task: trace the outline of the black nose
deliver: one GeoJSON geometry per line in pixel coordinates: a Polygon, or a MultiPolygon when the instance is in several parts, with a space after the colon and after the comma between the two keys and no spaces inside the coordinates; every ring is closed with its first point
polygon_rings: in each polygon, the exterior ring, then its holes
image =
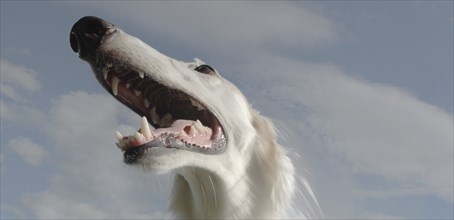
{"type": "Polygon", "coordinates": [[[78,51],[80,58],[85,58],[89,55],[93,53],[99,46],[106,35],[113,33],[115,29],[114,25],[100,18],[92,16],[86,16],[77,21],[73,26],[70,33],[70,44],[73,51],[77,53],[78,51]]]}

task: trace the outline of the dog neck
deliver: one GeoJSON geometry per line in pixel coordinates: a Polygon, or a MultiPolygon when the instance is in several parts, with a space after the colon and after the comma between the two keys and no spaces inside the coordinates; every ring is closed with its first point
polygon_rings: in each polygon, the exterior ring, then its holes
{"type": "Polygon", "coordinates": [[[274,131],[267,119],[257,116],[253,123],[258,135],[247,149],[253,149],[248,160],[237,161],[241,166],[233,168],[226,166],[213,170],[191,167],[186,167],[176,170],[173,188],[169,206],[169,210],[174,217],[181,218],[206,219],[229,218],[239,219],[252,218],[278,218],[290,204],[294,186],[293,167],[289,159],[275,141],[274,131]]]}
{"type": "MultiPolygon", "coordinates": [[[[187,167],[179,170],[174,179],[173,192],[170,204],[170,210],[176,217],[192,219],[206,219],[221,218],[227,216],[225,213],[234,214],[235,200],[243,200],[235,195],[237,191],[234,186],[232,194],[229,192],[227,184],[223,178],[211,172],[197,168],[189,168],[187,167]]],[[[239,183],[240,185],[245,183],[239,183]]]]}

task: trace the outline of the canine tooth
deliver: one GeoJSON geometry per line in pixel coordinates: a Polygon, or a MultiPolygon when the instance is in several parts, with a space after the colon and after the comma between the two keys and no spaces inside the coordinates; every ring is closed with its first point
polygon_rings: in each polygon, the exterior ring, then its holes
{"type": "Polygon", "coordinates": [[[120,81],[119,78],[115,77],[113,77],[112,82],[112,91],[115,96],[118,95],[118,85],[120,81]]]}
{"type": "Polygon", "coordinates": [[[148,121],[147,121],[146,117],[142,117],[141,124],[141,132],[143,135],[144,136],[148,138],[152,137],[152,134],[150,130],[148,121]]]}
{"type": "Polygon", "coordinates": [[[159,120],[160,122],[160,117],[157,113],[156,111],[156,107],[153,107],[151,111],[150,112],[153,123],[158,124],[159,120]]]}
{"type": "Polygon", "coordinates": [[[123,140],[123,135],[118,131],[117,130],[115,134],[117,139],[120,143],[121,140],[123,140]]]}
{"type": "Polygon", "coordinates": [[[164,126],[168,124],[170,124],[170,123],[172,119],[172,115],[169,113],[166,114],[162,117],[160,121],[161,125],[165,125],[164,126]]]}
{"type": "Polygon", "coordinates": [[[136,95],[137,96],[141,95],[141,91],[135,90],[134,91],[134,92],[136,95]]]}
{"type": "Polygon", "coordinates": [[[150,104],[151,103],[147,100],[149,99],[144,99],[143,102],[146,108],[149,108],[150,104]]]}
{"type": "Polygon", "coordinates": [[[144,76],[144,73],[142,72],[137,73],[139,74],[140,78],[142,78],[143,80],[144,76]]]}
{"type": "Polygon", "coordinates": [[[105,69],[103,71],[103,76],[104,80],[106,80],[108,75],[108,71],[109,70],[105,69]]]}
{"type": "Polygon", "coordinates": [[[132,83],[126,83],[125,86],[126,88],[130,88],[131,84],[132,83]]]}

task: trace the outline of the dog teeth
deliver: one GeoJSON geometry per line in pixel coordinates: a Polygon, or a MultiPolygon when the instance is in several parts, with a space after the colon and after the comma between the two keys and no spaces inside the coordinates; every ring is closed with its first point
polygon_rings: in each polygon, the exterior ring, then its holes
{"type": "MultiPolygon", "coordinates": [[[[116,142],[116,146],[123,152],[131,148],[142,145],[156,138],[160,135],[166,137],[170,135],[171,136],[177,139],[176,141],[184,142],[187,145],[195,146],[192,140],[211,134],[211,128],[204,126],[200,120],[193,121],[191,125],[186,125],[180,130],[169,128],[168,130],[164,130],[165,128],[158,130],[153,129],[155,128],[150,129],[150,125],[146,117],[144,115],[141,119],[140,129],[136,132],[129,136],[125,136],[118,131],[115,132],[116,142]]],[[[151,119],[155,124],[159,123],[162,127],[167,126],[172,122],[173,116],[169,113],[167,113],[162,117],[159,116],[156,111],[156,107],[153,107],[150,111],[149,109],[151,119]]],[[[203,147],[203,145],[198,145],[196,146],[203,147]]],[[[175,125],[176,128],[180,126],[175,125]]]]}
{"type": "Polygon", "coordinates": [[[193,125],[198,132],[205,132],[205,128],[202,123],[198,120],[196,120],[193,124],[193,125]]]}
{"type": "Polygon", "coordinates": [[[142,72],[137,73],[139,74],[140,78],[142,78],[143,80],[144,76],[144,73],[142,72]]]}
{"type": "Polygon", "coordinates": [[[115,132],[116,140],[117,140],[116,145],[120,150],[124,151],[132,146],[137,146],[142,145],[147,142],[152,140],[153,139],[153,135],[146,117],[142,117],[141,119],[141,123],[139,131],[136,132],[132,135],[128,136],[124,136],[118,131],[115,132]]]}
{"type": "Polygon", "coordinates": [[[144,139],[145,139],[144,135],[138,132],[137,131],[134,135],[134,140],[140,144],[140,145],[144,143],[145,142],[144,139]]]}
{"type": "Polygon", "coordinates": [[[115,96],[119,95],[118,94],[118,85],[120,81],[119,78],[115,77],[113,77],[112,82],[112,91],[115,96]]]}
{"type": "Polygon", "coordinates": [[[125,151],[125,145],[126,147],[129,142],[128,141],[128,137],[123,136],[119,131],[116,131],[115,135],[118,142],[115,143],[118,148],[123,151],[125,151]]]}
{"type": "Polygon", "coordinates": [[[201,121],[197,119],[193,124],[193,126],[194,124],[196,128],[202,128],[203,126],[201,122],[199,122],[201,121]]]}
{"type": "Polygon", "coordinates": [[[108,75],[108,71],[109,70],[105,69],[103,71],[103,76],[104,80],[107,80],[108,75]]]}
{"type": "Polygon", "coordinates": [[[151,111],[150,112],[151,118],[154,124],[158,124],[159,121],[160,123],[160,117],[157,113],[156,111],[156,107],[153,107],[151,111]]]}
{"type": "Polygon", "coordinates": [[[141,124],[141,133],[147,138],[151,138],[152,136],[152,134],[150,130],[149,124],[146,118],[147,117],[142,117],[141,124]]]}
{"type": "Polygon", "coordinates": [[[208,127],[203,125],[200,121],[201,120],[196,120],[193,124],[193,125],[198,132],[201,133],[205,133],[209,134],[211,132],[211,128],[208,127]]]}
{"type": "Polygon", "coordinates": [[[134,92],[136,96],[140,96],[141,95],[141,91],[135,90],[134,91],[134,92]]]}
{"type": "Polygon", "coordinates": [[[124,136],[118,131],[117,130],[115,134],[118,141],[119,142],[123,140],[124,138],[124,136]]]}

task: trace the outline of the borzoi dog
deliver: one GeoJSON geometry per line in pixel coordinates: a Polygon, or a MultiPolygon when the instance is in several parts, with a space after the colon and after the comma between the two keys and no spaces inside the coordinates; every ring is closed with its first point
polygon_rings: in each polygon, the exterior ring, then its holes
{"type": "Polygon", "coordinates": [[[260,218],[282,218],[290,206],[295,189],[294,166],[283,148],[277,144],[275,131],[271,122],[252,109],[240,91],[231,83],[219,75],[217,70],[197,59],[193,62],[187,63],[176,60],[162,54],[140,40],[127,34],[112,24],[99,18],[90,16],[82,18],[73,25],[70,35],[70,45],[80,58],[88,62],[101,85],[118,100],[142,117],[140,129],[133,135],[125,136],[117,132],[117,145],[124,154],[124,163],[155,172],[166,172],[173,171],[175,175],[169,206],[169,216],[177,218],[208,219],[228,218],[233,219],[260,218]]]}

